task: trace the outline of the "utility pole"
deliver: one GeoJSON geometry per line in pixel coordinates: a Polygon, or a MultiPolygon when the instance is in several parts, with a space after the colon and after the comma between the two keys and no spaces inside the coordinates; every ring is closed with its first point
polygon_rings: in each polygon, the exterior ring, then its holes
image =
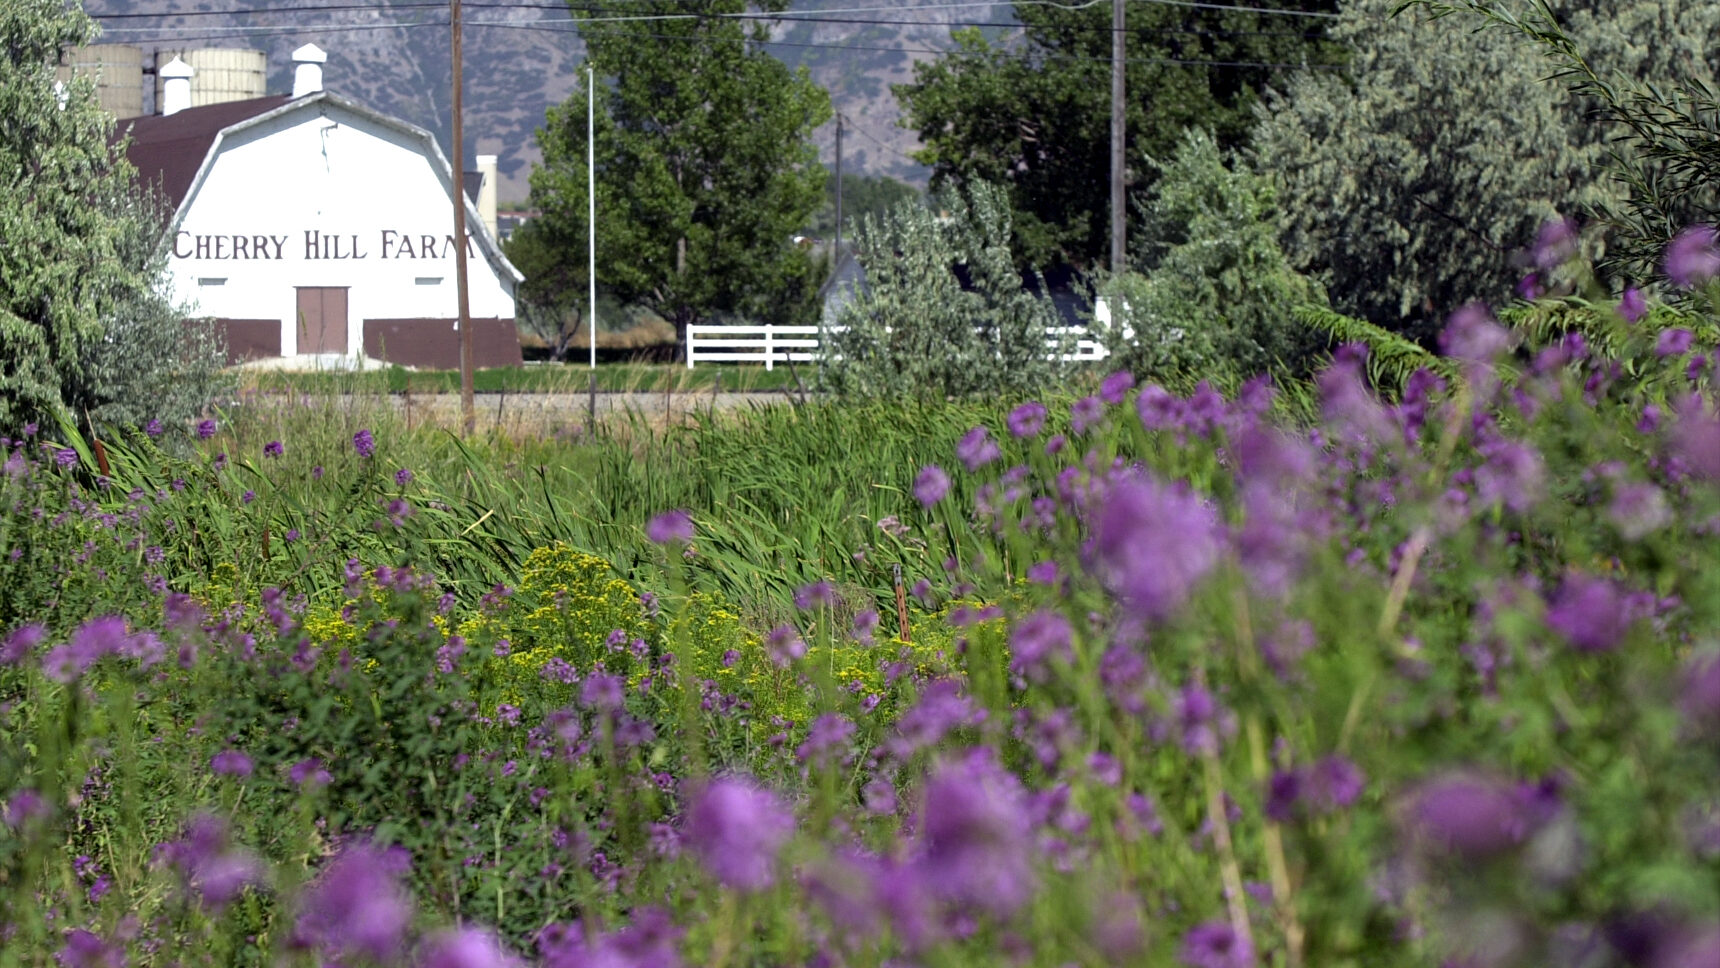
{"type": "Polygon", "coordinates": [[[475,353],[469,302],[464,182],[463,121],[463,66],[460,0],[450,0],[452,55],[452,104],[453,204],[459,332],[460,336],[461,406],[464,435],[469,437],[475,432],[474,361],[475,353]]]}
{"type": "Polygon", "coordinates": [[[1125,23],[1124,0],[1112,0],[1113,12],[1112,38],[1110,198],[1111,220],[1111,268],[1113,273],[1121,273],[1125,267],[1125,216],[1124,175],[1125,153],[1125,23]]]}
{"type": "Polygon", "coordinates": [[[588,319],[590,357],[590,387],[588,399],[589,407],[587,433],[595,430],[595,399],[597,379],[596,368],[597,335],[597,289],[595,252],[596,213],[595,202],[594,78],[594,68],[588,57],[587,69],[588,107],[588,271],[589,293],[588,319]]]}
{"type": "Polygon", "coordinates": [[[836,115],[835,159],[835,233],[832,268],[833,274],[840,264],[841,256],[842,222],[842,187],[843,133],[843,117],[839,111],[836,115]]]}

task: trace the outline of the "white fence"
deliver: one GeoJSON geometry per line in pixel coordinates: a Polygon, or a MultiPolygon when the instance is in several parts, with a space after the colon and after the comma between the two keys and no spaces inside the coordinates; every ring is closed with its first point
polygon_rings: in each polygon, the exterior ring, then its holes
{"type": "MultiPolygon", "coordinates": [[[[688,368],[694,368],[697,362],[716,363],[763,362],[767,370],[772,370],[777,362],[811,362],[820,359],[819,326],[729,325],[703,324],[687,326],[686,335],[686,355],[688,368]]],[[[1108,349],[1081,327],[1047,327],[1047,351],[1054,351],[1067,340],[1069,349],[1059,357],[1065,362],[1090,362],[1103,360],[1110,355],[1108,349]]]]}

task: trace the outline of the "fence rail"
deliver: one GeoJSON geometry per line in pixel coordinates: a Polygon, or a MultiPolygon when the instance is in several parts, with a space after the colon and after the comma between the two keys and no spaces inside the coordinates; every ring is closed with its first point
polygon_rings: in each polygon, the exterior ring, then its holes
{"type": "MultiPolygon", "coordinates": [[[[688,369],[694,368],[697,362],[716,363],[762,362],[768,372],[779,362],[814,362],[821,358],[818,326],[798,326],[697,324],[688,326],[686,333],[686,356],[688,369]]],[[[1067,341],[1068,350],[1060,356],[1061,362],[1091,362],[1103,360],[1110,355],[1109,350],[1081,327],[1047,327],[1046,344],[1049,353],[1067,341]]]]}

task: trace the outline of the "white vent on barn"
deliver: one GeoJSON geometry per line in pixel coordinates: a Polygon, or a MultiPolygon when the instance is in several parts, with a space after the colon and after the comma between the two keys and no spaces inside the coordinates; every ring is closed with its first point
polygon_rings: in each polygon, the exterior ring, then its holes
{"type": "Polygon", "coordinates": [[[191,107],[191,80],[195,72],[194,68],[176,55],[168,64],[160,68],[158,74],[163,83],[161,109],[162,116],[171,115],[191,107]]]}
{"type": "Polygon", "coordinates": [[[327,60],[327,53],[314,44],[306,44],[293,52],[292,57],[295,67],[292,97],[297,98],[323,91],[323,66],[327,60]]]}

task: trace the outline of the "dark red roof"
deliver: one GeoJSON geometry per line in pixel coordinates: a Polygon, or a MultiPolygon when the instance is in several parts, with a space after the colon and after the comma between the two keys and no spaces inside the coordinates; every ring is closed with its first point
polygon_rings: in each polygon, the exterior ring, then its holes
{"type": "Polygon", "coordinates": [[[288,95],[272,96],[189,108],[167,116],[154,115],[125,120],[117,125],[116,138],[130,137],[127,155],[144,184],[157,186],[175,210],[182,203],[217,134],[225,128],[276,109],[292,100],[288,95]]]}

